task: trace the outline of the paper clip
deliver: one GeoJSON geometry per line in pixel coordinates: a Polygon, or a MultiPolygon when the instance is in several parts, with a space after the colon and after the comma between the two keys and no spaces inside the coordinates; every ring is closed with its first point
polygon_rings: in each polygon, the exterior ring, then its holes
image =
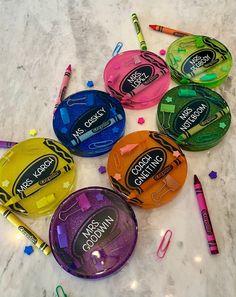
{"type": "Polygon", "coordinates": [[[56,296],[59,297],[68,297],[68,296],[64,291],[63,287],[60,285],[59,284],[56,288],[56,296]],[[61,289],[62,295],[60,294],[59,293],[59,289],[61,289]]]}
{"type": "Polygon", "coordinates": [[[92,149],[101,148],[107,147],[112,145],[113,143],[113,141],[111,140],[103,140],[105,141],[96,142],[89,144],[88,148],[92,150],[92,149]]]}
{"type": "Polygon", "coordinates": [[[115,47],[112,54],[112,57],[119,54],[120,51],[123,46],[123,43],[122,42],[118,42],[115,47]]]}
{"type": "Polygon", "coordinates": [[[160,244],[158,248],[157,253],[158,258],[162,259],[162,257],[163,259],[169,246],[170,240],[172,236],[172,231],[168,229],[165,233],[160,244]],[[167,240],[166,238],[167,236],[167,240]],[[163,246],[164,244],[164,248],[163,246]]]}

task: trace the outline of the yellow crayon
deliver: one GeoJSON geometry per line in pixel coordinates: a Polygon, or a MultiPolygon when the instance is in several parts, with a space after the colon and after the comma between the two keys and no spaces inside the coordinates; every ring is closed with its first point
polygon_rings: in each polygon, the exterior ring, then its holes
{"type": "Polygon", "coordinates": [[[215,113],[214,115],[210,116],[205,120],[204,120],[200,123],[194,126],[188,130],[182,133],[177,137],[176,142],[179,143],[200,131],[207,127],[209,125],[221,118],[225,115],[229,113],[229,110],[228,106],[224,108],[215,113]]]}
{"type": "Polygon", "coordinates": [[[137,15],[134,12],[132,15],[132,20],[134,24],[138,39],[138,42],[139,40],[141,50],[147,50],[146,42],[145,42],[141,29],[137,15]]]}
{"type": "Polygon", "coordinates": [[[27,238],[38,248],[46,255],[48,255],[51,251],[51,249],[49,245],[47,244],[41,239],[28,227],[14,214],[8,209],[2,205],[0,205],[0,214],[4,217],[13,225],[27,238]]]}
{"type": "MultiPolygon", "coordinates": [[[[143,191],[144,191],[149,188],[156,184],[157,182],[158,181],[165,177],[167,174],[180,165],[184,160],[184,159],[181,155],[174,160],[168,165],[164,168],[158,173],[152,177],[146,180],[140,187],[142,190],[143,191]]],[[[136,198],[139,193],[137,190],[134,190],[129,194],[128,199],[131,199],[136,198]]]]}

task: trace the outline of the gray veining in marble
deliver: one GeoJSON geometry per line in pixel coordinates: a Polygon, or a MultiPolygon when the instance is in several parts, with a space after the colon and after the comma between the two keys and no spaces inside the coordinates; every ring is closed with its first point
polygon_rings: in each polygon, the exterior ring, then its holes
{"type": "MultiPolygon", "coordinates": [[[[58,266],[52,255],[45,257],[37,249],[30,257],[23,255],[23,247],[29,244],[25,238],[16,239],[17,231],[4,219],[0,217],[0,297],[50,297],[55,296],[55,285],[62,284],[68,296],[73,297],[189,297],[236,297],[236,168],[236,142],[235,67],[229,77],[222,86],[216,89],[229,103],[232,114],[232,126],[222,142],[210,150],[197,153],[186,152],[188,163],[188,176],[184,187],[173,201],[159,209],[145,210],[135,208],[139,226],[139,236],[136,248],[131,258],[122,270],[110,277],[97,281],[90,281],[76,278],[68,274],[58,266]],[[202,179],[214,228],[221,255],[213,256],[209,255],[192,183],[193,173],[198,174],[202,179]],[[155,252],[164,230],[171,228],[173,232],[173,238],[165,258],[161,262],[156,259],[155,252]],[[209,180],[208,174],[211,170],[218,171],[218,179],[209,180]]],[[[93,80],[97,89],[103,90],[103,70],[117,42],[121,40],[124,44],[123,50],[138,49],[138,43],[130,17],[134,11],[138,14],[148,49],[158,53],[160,49],[165,48],[173,41],[174,37],[152,31],[148,28],[148,24],[156,23],[198,34],[208,35],[218,39],[228,46],[234,57],[236,52],[236,5],[234,0],[169,0],[165,1],[123,0],[82,0],[33,0],[0,0],[0,139],[20,141],[30,137],[27,130],[34,128],[38,130],[38,136],[55,138],[51,123],[54,99],[58,93],[63,72],[67,64],[71,63],[73,67],[72,78],[68,90],[68,94],[85,89],[87,80],[93,80]]],[[[101,165],[106,165],[107,155],[92,159],[75,157],[78,168],[77,188],[93,185],[109,186],[107,175],[100,175],[96,169],[101,165]]],[[[156,130],[155,119],[156,107],[142,111],[127,111],[127,120],[126,133],[145,129],[156,130]],[[138,116],[144,116],[147,122],[142,126],[137,124],[138,116]]],[[[48,229],[51,217],[44,217],[36,220],[24,219],[43,239],[48,240],[48,229]]]]}

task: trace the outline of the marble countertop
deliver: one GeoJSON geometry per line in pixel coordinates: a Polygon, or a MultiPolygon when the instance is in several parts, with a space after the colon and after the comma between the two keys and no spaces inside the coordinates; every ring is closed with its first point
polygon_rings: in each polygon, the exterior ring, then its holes
{"type": "MultiPolygon", "coordinates": [[[[46,297],[55,296],[55,287],[61,283],[69,297],[119,297],[123,296],[150,297],[236,297],[236,177],[235,172],[236,160],[235,85],[235,67],[226,82],[216,90],[227,100],[233,116],[231,128],[221,143],[208,151],[197,152],[186,152],[188,163],[188,175],[185,185],[174,200],[161,208],[148,210],[134,208],[139,224],[139,237],[134,253],[122,270],[107,278],[96,281],[92,281],[76,278],[67,273],[58,266],[52,255],[45,257],[37,248],[31,256],[25,256],[22,249],[30,243],[23,237],[18,238],[16,229],[4,219],[0,217],[0,297],[24,297],[29,296],[46,297]],[[220,251],[219,255],[212,257],[209,253],[193,187],[193,173],[198,173],[203,183],[210,213],[220,251]],[[161,261],[157,261],[155,253],[163,233],[168,228],[174,232],[166,257],[161,261]],[[218,178],[211,181],[207,174],[212,170],[217,171],[218,178]]],[[[96,89],[103,90],[103,70],[117,42],[121,40],[124,44],[123,50],[138,49],[138,43],[131,19],[131,13],[136,12],[139,18],[149,51],[158,53],[161,48],[166,49],[175,37],[155,32],[148,28],[148,24],[157,23],[190,32],[215,37],[228,46],[234,57],[236,52],[236,6],[234,0],[183,0],[173,1],[89,0],[52,0],[48,1],[36,0],[32,1],[2,0],[0,4],[0,77],[0,139],[19,141],[29,138],[28,131],[33,128],[37,129],[39,137],[56,138],[52,128],[52,115],[54,98],[58,95],[60,84],[65,67],[71,62],[73,69],[73,73],[67,94],[85,89],[87,80],[93,80],[96,89]]],[[[98,174],[97,168],[107,163],[107,154],[93,159],[74,157],[78,167],[77,188],[95,185],[110,187],[107,176],[98,174]]],[[[156,130],[155,116],[156,107],[141,111],[127,111],[127,120],[126,133],[145,129],[156,130]],[[136,124],[139,116],[145,117],[146,121],[143,126],[136,124]]],[[[36,220],[24,219],[27,224],[45,240],[48,241],[48,229],[51,217],[44,217],[36,220]]]]}

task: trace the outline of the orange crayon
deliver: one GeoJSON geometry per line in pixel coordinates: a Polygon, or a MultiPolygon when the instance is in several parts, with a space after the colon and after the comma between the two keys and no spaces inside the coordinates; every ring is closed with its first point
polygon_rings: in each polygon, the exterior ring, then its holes
{"type": "Polygon", "coordinates": [[[181,37],[190,35],[194,35],[190,33],[189,33],[174,29],[158,25],[149,25],[149,27],[156,31],[157,31],[171,35],[178,36],[176,37],[181,37]]]}

